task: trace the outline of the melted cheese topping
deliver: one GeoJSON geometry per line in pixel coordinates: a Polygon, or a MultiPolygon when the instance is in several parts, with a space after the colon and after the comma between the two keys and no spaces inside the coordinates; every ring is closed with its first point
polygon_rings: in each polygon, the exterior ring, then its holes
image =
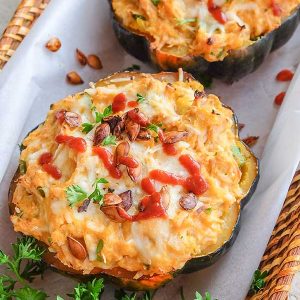
{"type": "MultiPolygon", "coordinates": [[[[21,152],[21,159],[27,163],[27,172],[19,178],[13,197],[16,212],[11,217],[15,230],[34,237],[48,245],[51,252],[66,265],[87,274],[95,268],[110,269],[117,267],[136,272],[137,276],[166,273],[181,268],[189,258],[207,253],[216,246],[227,225],[225,221],[228,212],[243,196],[239,184],[241,172],[231,150],[236,143],[232,111],[224,107],[216,96],[210,94],[194,101],[194,93],[196,89],[202,92],[203,88],[197,81],[182,82],[178,81],[173,83],[171,88],[166,81],[160,81],[150,75],[142,74],[133,79],[118,82],[107,80],[82,93],[67,97],[52,106],[44,123],[31,133],[24,141],[25,150],[21,152]],[[78,185],[88,193],[92,193],[94,180],[101,177],[108,179],[109,184],[103,184],[102,188],[111,187],[116,195],[130,189],[133,196],[133,204],[129,211],[132,215],[136,213],[140,200],[145,194],[140,185],[131,181],[123,167],[121,167],[123,174],[120,180],[110,177],[101,160],[92,151],[94,130],[87,134],[82,132],[82,127],[70,128],[66,122],[60,124],[55,117],[55,113],[62,109],[80,114],[83,122],[95,122],[90,106],[94,104],[99,112],[112,103],[114,96],[121,92],[125,94],[128,101],[135,100],[138,92],[147,99],[139,105],[140,110],[154,123],[162,122],[166,130],[185,130],[189,132],[187,140],[176,143],[178,154],[174,157],[166,155],[162,149],[162,145],[152,140],[131,142],[130,155],[136,158],[142,165],[143,178],[150,170],[160,169],[184,176],[189,175],[177,159],[182,154],[189,154],[201,164],[201,173],[209,187],[205,193],[197,197],[197,207],[190,211],[183,210],[179,204],[179,198],[187,192],[180,186],[167,186],[170,202],[167,212],[168,218],[155,218],[134,222],[117,223],[110,220],[100,209],[99,204],[91,202],[86,212],[77,212],[78,206],[70,207],[66,195],[66,188],[72,185],[78,185]],[[55,138],[59,133],[84,138],[87,143],[87,151],[78,153],[66,146],[55,142],[55,138]],[[54,179],[42,169],[38,162],[40,155],[46,152],[52,152],[55,164],[62,172],[62,177],[58,180],[54,179]],[[84,240],[88,255],[84,261],[74,258],[68,247],[67,240],[68,236],[84,240]],[[103,240],[102,260],[98,260],[96,251],[99,240],[103,240]],[[38,188],[44,189],[45,197],[39,193],[38,188]]],[[[155,182],[156,189],[160,190],[162,184],[155,182]]],[[[106,146],[112,153],[116,146],[106,146]]]]}
{"type": "Polygon", "coordinates": [[[208,0],[160,0],[156,7],[151,0],[140,0],[136,1],[128,0],[112,0],[113,8],[117,17],[125,27],[138,32],[145,33],[151,37],[151,48],[172,54],[176,56],[201,56],[210,61],[217,61],[222,60],[227,56],[229,51],[243,48],[248,46],[255,42],[255,40],[277,28],[300,4],[300,0],[231,0],[227,1],[221,0],[214,0],[213,3],[217,6],[219,6],[227,20],[225,24],[218,22],[208,10],[208,0]],[[279,7],[281,11],[280,15],[275,15],[273,9],[272,3],[279,7]]]}

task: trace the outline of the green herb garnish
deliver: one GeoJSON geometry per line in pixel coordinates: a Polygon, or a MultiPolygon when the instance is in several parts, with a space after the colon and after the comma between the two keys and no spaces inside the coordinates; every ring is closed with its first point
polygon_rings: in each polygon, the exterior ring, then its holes
{"type": "Polygon", "coordinates": [[[132,16],[135,20],[139,20],[138,19],[142,20],[146,20],[146,18],[142,15],[138,14],[134,14],[133,12],[132,16]]]}
{"type": "Polygon", "coordinates": [[[103,113],[101,113],[97,111],[95,106],[92,106],[91,109],[93,113],[94,111],[95,122],[93,123],[83,123],[82,126],[82,132],[87,133],[88,133],[93,129],[95,125],[103,121],[103,119],[109,116],[113,113],[112,109],[112,105],[108,105],[104,110],[103,113]]]}
{"type": "MultiPolygon", "coordinates": [[[[28,237],[24,237],[16,240],[18,241],[12,245],[13,254],[11,257],[7,255],[0,249],[0,265],[6,266],[8,271],[9,271],[15,276],[5,275],[0,275],[0,300],[45,300],[49,297],[44,291],[32,288],[28,284],[38,275],[42,275],[46,267],[42,261],[42,257],[44,250],[39,246],[34,238],[28,237]]],[[[78,300],[96,300],[100,299],[101,294],[104,288],[103,279],[99,278],[85,283],[81,283],[76,286],[73,293],[68,295],[71,298],[78,300]]],[[[56,300],[65,300],[61,296],[57,296],[56,300]]]]}
{"type": "Polygon", "coordinates": [[[123,72],[126,71],[130,71],[139,70],[142,68],[140,66],[136,64],[131,64],[133,65],[129,67],[124,69],[123,72]]]}
{"type": "Polygon", "coordinates": [[[197,21],[197,18],[188,18],[186,19],[176,19],[177,21],[177,25],[183,25],[188,23],[192,23],[197,21]]]}
{"type": "Polygon", "coordinates": [[[129,295],[124,291],[126,290],[120,289],[119,290],[115,290],[114,296],[116,300],[135,300],[136,298],[136,293],[132,293],[129,295]]]}
{"type": "Polygon", "coordinates": [[[101,145],[105,146],[112,145],[116,145],[116,136],[112,135],[108,135],[110,136],[105,137],[101,144],[101,145]]]}
{"type": "Polygon", "coordinates": [[[265,287],[266,283],[265,280],[268,275],[268,271],[261,272],[261,271],[257,269],[254,273],[251,286],[250,289],[250,293],[255,294],[265,287]]]}
{"type": "Polygon", "coordinates": [[[162,123],[156,124],[150,123],[152,124],[150,124],[146,127],[150,130],[155,131],[153,132],[158,133],[159,129],[161,128],[163,124],[162,123]]]}
{"type": "MultiPolygon", "coordinates": [[[[86,283],[79,283],[74,289],[74,293],[69,295],[68,296],[76,300],[96,300],[100,299],[100,296],[104,288],[104,282],[103,278],[96,279],[96,277],[94,280],[86,283]]],[[[63,298],[59,298],[60,300],[63,298]]]]}
{"type": "Polygon", "coordinates": [[[42,197],[45,198],[45,192],[42,187],[38,186],[40,187],[37,187],[37,190],[42,197]]]}
{"type": "Polygon", "coordinates": [[[27,170],[27,166],[26,161],[22,160],[20,160],[19,163],[19,171],[21,175],[24,175],[25,174],[27,170]]]}
{"type": "Polygon", "coordinates": [[[138,103],[142,103],[146,101],[146,98],[142,95],[138,93],[137,96],[137,101],[138,103]]]}
{"type": "Polygon", "coordinates": [[[210,207],[206,209],[205,208],[205,213],[210,214],[211,214],[212,210],[212,208],[210,207]]]}
{"type": "Polygon", "coordinates": [[[81,202],[87,198],[87,193],[78,185],[71,185],[73,186],[69,186],[66,190],[66,194],[68,202],[69,200],[69,204],[72,208],[76,203],[81,202]]]}
{"type": "Polygon", "coordinates": [[[160,2],[160,0],[152,0],[150,1],[154,4],[152,5],[158,6],[158,5],[160,2]]]}
{"type": "Polygon", "coordinates": [[[66,196],[70,206],[72,207],[76,204],[86,199],[90,199],[91,201],[96,202],[102,205],[103,195],[101,190],[98,185],[99,183],[103,183],[105,184],[109,182],[104,178],[99,178],[98,180],[97,178],[93,185],[95,188],[93,192],[88,196],[87,192],[82,189],[79,185],[75,185],[69,186],[66,190],[66,196]]]}
{"type": "Polygon", "coordinates": [[[88,133],[94,128],[94,124],[88,123],[83,123],[82,126],[83,129],[82,130],[83,133],[88,133]]]}
{"type": "Polygon", "coordinates": [[[19,144],[18,145],[20,153],[21,152],[26,148],[23,144],[23,143],[19,144]]]}
{"type": "Polygon", "coordinates": [[[204,297],[198,292],[196,292],[195,295],[195,300],[212,300],[211,294],[209,292],[205,292],[205,296],[204,297]]]}
{"type": "Polygon", "coordinates": [[[156,291],[157,290],[151,291],[147,291],[142,295],[138,298],[135,297],[137,297],[136,293],[127,294],[125,290],[123,289],[118,289],[120,290],[115,290],[114,296],[116,300],[138,300],[136,299],[143,300],[152,300],[154,295],[156,291]]]}
{"type": "Polygon", "coordinates": [[[234,144],[231,148],[231,150],[235,159],[238,163],[239,167],[241,167],[245,164],[246,160],[245,156],[241,153],[241,151],[239,147],[235,145],[234,144]]]}
{"type": "Polygon", "coordinates": [[[17,240],[16,244],[12,244],[13,256],[11,257],[7,255],[0,249],[0,265],[5,265],[8,270],[13,274],[15,278],[8,275],[0,275],[0,291],[1,299],[12,299],[26,300],[24,299],[43,300],[48,296],[42,291],[29,287],[28,283],[34,280],[34,276],[42,274],[45,269],[45,265],[41,261],[44,250],[37,245],[36,240],[30,237],[24,237],[17,240]],[[15,289],[15,284],[21,285],[22,287],[15,289]]]}
{"type": "Polygon", "coordinates": [[[96,250],[97,257],[97,261],[98,260],[102,262],[103,260],[101,253],[102,250],[104,246],[104,243],[102,239],[99,240],[96,250]]]}

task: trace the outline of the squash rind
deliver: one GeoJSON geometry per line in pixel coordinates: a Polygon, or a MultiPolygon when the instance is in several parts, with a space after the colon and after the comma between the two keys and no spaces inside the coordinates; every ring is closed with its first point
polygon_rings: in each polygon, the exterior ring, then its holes
{"type": "Polygon", "coordinates": [[[201,57],[188,56],[184,57],[173,56],[169,54],[156,50],[152,51],[147,37],[139,33],[131,31],[125,28],[117,18],[112,7],[112,1],[109,0],[111,8],[113,28],[117,38],[125,50],[134,57],[146,63],[149,63],[154,66],[159,70],[166,71],[175,71],[181,67],[186,71],[192,74],[195,78],[200,79],[201,75],[204,73],[228,83],[232,83],[253,72],[263,63],[270,53],[287,43],[295,31],[300,21],[300,7],[295,10],[278,28],[267,34],[246,48],[232,51],[223,61],[209,62],[201,57]]]}
{"type": "MultiPolygon", "coordinates": [[[[44,261],[53,269],[61,273],[72,276],[81,280],[89,280],[89,278],[97,276],[106,277],[119,285],[128,289],[139,290],[148,290],[155,289],[165,284],[177,275],[183,273],[188,273],[200,270],[209,266],[216,262],[219,258],[227,252],[233,244],[238,234],[240,227],[240,214],[242,209],[250,199],[256,188],[259,176],[259,169],[258,160],[247,146],[241,142],[238,134],[237,119],[235,115],[233,115],[235,125],[232,129],[235,131],[236,137],[242,148],[242,152],[250,159],[250,167],[253,168],[252,177],[248,178],[247,190],[244,197],[239,204],[236,205],[236,216],[234,226],[228,226],[232,229],[228,238],[218,249],[207,254],[192,258],[184,265],[182,269],[170,273],[157,276],[153,276],[149,278],[135,279],[131,276],[122,276],[122,271],[116,273],[120,276],[114,276],[114,270],[95,270],[94,274],[84,275],[79,271],[74,270],[65,266],[55,258],[55,254],[46,251],[44,258],[44,261]]],[[[16,187],[16,182],[21,173],[17,171],[11,183],[10,190],[9,188],[8,202],[10,214],[15,210],[12,202],[13,193],[16,187]]],[[[174,73],[163,72],[165,73],[153,74],[153,76],[161,80],[176,80],[178,75],[174,73]]],[[[127,72],[125,73],[117,73],[110,76],[97,83],[99,85],[106,84],[106,81],[116,77],[131,74],[132,76],[136,76],[140,73],[127,72]]],[[[191,78],[191,75],[184,73],[184,79],[191,78]]],[[[126,269],[123,273],[126,273],[126,269]]]]}

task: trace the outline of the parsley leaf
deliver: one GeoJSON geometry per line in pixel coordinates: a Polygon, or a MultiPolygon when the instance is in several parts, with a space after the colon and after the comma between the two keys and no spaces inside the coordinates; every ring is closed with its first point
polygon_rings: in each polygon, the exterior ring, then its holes
{"type": "Polygon", "coordinates": [[[105,184],[110,183],[104,178],[100,178],[96,179],[93,185],[94,186],[98,184],[99,183],[104,183],[105,184]]]}
{"type": "Polygon", "coordinates": [[[143,296],[141,300],[152,300],[156,292],[156,290],[152,291],[146,291],[143,296]]]}
{"type": "Polygon", "coordinates": [[[18,143],[19,149],[20,153],[21,152],[25,149],[27,148],[23,145],[23,143],[19,144],[18,143]]]}
{"type": "Polygon", "coordinates": [[[100,299],[100,296],[104,288],[104,281],[102,278],[96,279],[96,278],[91,282],[83,283],[79,283],[74,289],[74,293],[69,295],[72,298],[76,300],[96,300],[100,299]]]}
{"type": "Polygon", "coordinates": [[[205,211],[206,214],[211,214],[212,210],[212,208],[210,207],[208,208],[206,208],[205,211]]]}
{"type": "Polygon", "coordinates": [[[17,290],[14,294],[16,300],[29,300],[27,299],[34,300],[45,300],[47,297],[46,293],[42,291],[31,288],[27,286],[17,290]]]}
{"type": "Polygon", "coordinates": [[[231,150],[235,159],[238,163],[239,167],[241,167],[245,164],[246,160],[245,156],[241,153],[241,151],[239,147],[235,145],[234,144],[231,148],[231,150]]]}
{"type": "Polygon", "coordinates": [[[122,70],[124,71],[122,72],[126,71],[130,71],[139,70],[142,68],[140,66],[136,64],[131,64],[133,65],[122,70]]]}
{"type": "Polygon", "coordinates": [[[83,123],[82,126],[83,127],[82,132],[85,133],[89,133],[94,127],[94,125],[90,123],[83,123]]]}
{"type": "Polygon", "coordinates": [[[132,16],[135,20],[139,20],[138,19],[142,20],[146,20],[146,18],[142,15],[138,14],[134,14],[133,12],[132,16]]]}
{"type": "Polygon", "coordinates": [[[195,18],[188,18],[186,19],[176,19],[177,21],[177,25],[184,25],[184,24],[196,22],[198,20],[195,18]]]}
{"type": "Polygon", "coordinates": [[[22,237],[24,238],[17,239],[17,243],[13,244],[12,245],[13,250],[14,254],[12,262],[13,263],[14,263],[16,267],[23,259],[30,259],[36,261],[40,261],[44,252],[44,250],[39,246],[37,244],[35,239],[31,237],[22,237]]]}
{"type": "Polygon", "coordinates": [[[27,169],[27,165],[25,161],[24,160],[20,160],[19,163],[19,171],[21,175],[24,175],[26,173],[27,169]]]}
{"type": "Polygon", "coordinates": [[[104,243],[102,239],[100,239],[97,246],[96,251],[97,256],[97,260],[102,261],[103,261],[103,259],[101,253],[102,250],[104,246],[104,243]]]}
{"type": "Polygon", "coordinates": [[[101,145],[105,146],[110,145],[116,145],[116,136],[112,135],[108,135],[110,136],[105,137],[101,144],[101,145]]]}
{"type": "Polygon", "coordinates": [[[77,203],[82,201],[86,199],[88,195],[87,194],[79,185],[71,185],[73,186],[69,186],[66,190],[66,194],[68,202],[69,200],[69,204],[71,207],[73,206],[77,203]]]}
{"type": "Polygon", "coordinates": [[[209,292],[205,292],[205,296],[203,297],[200,293],[196,291],[195,296],[195,300],[212,300],[211,294],[209,292]]]}
{"type": "Polygon", "coordinates": [[[37,190],[42,197],[45,198],[45,192],[41,186],[39,186],[38,185],[37,190]]]}
{"type": "Polygon", "coordinates": [[[115,290],[115,294],[114,295],[116,300],[135,300],[136,298],[136,293],[131,293],[133,294],[129,295],[122,289],[118,290],[115,290]]]}
{"type": "Polygon", "coordinates": [[[104,116],[102,117],[107,117],[111,115],[113,113],[112,109],[112,105],[107,106],[104,110],[102,115],[104,116]]]}
{"type": "Polygon", "coordinates": [[[268,275],[268,271],[261,272],[261,271],[257,269],[254,273],[251,286],[250,289],[250,293],[255,294],[265,287],[266,282],[265,281],[265,280],[268,275]]]}
{"type": "Polygon", "coordinates": [[[150,130],[155,131],[153,132],[158,133],[160,127],[162,127],[162,123],[156,124],[150,123],[152,124],[150,124],[146,127],[150,130]]]}
{"type": "Polygon", "coordinates": [[[146,101],[146,98],[142,95],[138,93],[137,96],[137,101],[138,103],[142,103],[146,101]]]}
{"type": "Polygon", "coordinates": [[[103,113],[101,113],[97,111],[95,106],[92,106],[91,109],[93,113],[94,111],[95,119],[95,123],[83,123],[82,126],[82,132],[84,133],[88,133],[94,128],[96,124],[102,122],[103,118],[105,118],[109,116],[113,113],[112,109],[112,105],[108,105],[104,110],[103,113]]]}
{"type": "Polygon", "coordinates": [[[66,190],[67,200],[69,201],[69,205],[72,207],[73,206],[77,203],[81,202],[86,199],[89,199],[94,202],[98,202],[101,206],[102,205],[103,195],[98,185],[100,183],[108,183],[108,181],[104,178],[98,178],[100,179],[96,179],[93,185],[95,188],[93,192],[88,196],[87,192],[82,189],[79,185],[75,185],[69,186],[66,190]]]}
{"type": "Polygon", "coordinates": [[[43,276],[43,274],[47,268],[47,266],[45,262],[41,260],[42,261],[29,260],[24,267],[24,268],[21,274],[21,277],[26,279],[27,281],[31,282],[34,280],[35,276],[39,275],[43,276]]]}
{"type": "Polygon", "coordinates": [[[43,300],[47,297],[44,292],[30,288],[27,284],[26,280],[31,282],[34,278],[34,276],[41,274],[45,268],[41,268],[40,265],[42,264],[41,260],[44,250],[38,246],[35,239],[30,237],[24,237],[16,240],[18,241],[12,245],[13,255],[14,256],[10,257],[0,250],[0,264],[6,266],[15,276],[17,280],[16,280],[9,276],[5,275],[0,275],[0,299],[16,299],[23,300],[28,299],[39,300],[43,300]],[[14,291],[15,284],[18,282],[24,286],[14,291]],[[21,269],[24,264],[26,262],[23,272],[21,269]]]}
{"type": "Polygon", "coordinates": [[[98,178],[100,179],[96,179],[93,185],[95,188],[95,190],[90,194],[88,198],[92,201],[94,202],[98,202],[100,205],[100,207],[103,203],[103,195],[98,185],[100,183],[108,184],[107,183],[109,182],[104,178],[98,178]]]}
{"type": "Polygon", "coordinates": [[[153,5],[158,6],[158,5],[160,2],[160,0],[151,0],[153,4],[153,5]]]}
{"type": "Polygon", "coordinates": [[[4,296],[8,297],[10,295],[10,291],[13,290],[16,283],[16,281],[8,276],[6,275],[1,275],[0,278],[0,295],[4,297],[2,298],[0,296],[0,299],[6,299],[4,296]]]}

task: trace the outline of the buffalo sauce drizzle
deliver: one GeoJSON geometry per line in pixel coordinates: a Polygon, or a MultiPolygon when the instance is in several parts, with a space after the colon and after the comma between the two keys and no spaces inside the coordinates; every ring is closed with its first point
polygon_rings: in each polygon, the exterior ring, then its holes
{"type": "Polygon", "coordinates": [[[162,204],[162,201],[161,196],[159,192],[154,192],[149,196],[145,196],[141,201],[139,205],[139,210],[140,210],[137,214],[133,216],[132,221],[137,221],[154,218],[166,218],[167,216],[166,211],[162,204]]]}
{"type": "Polygon", "coordinates": [[[206,182],[203,178],[200,173],[200,164],[196,161],[189,155],[185,154],[180,156],[179,160],[181,164],[190,174],[187,178],[180,176],[174,174],[169,172],[157,169],[150,171],[149,176],[150,179],[156,180],[164,184],[177,185],[181,185],[190,192],[191,192],[198,196],[204,193],[208,188],[208,186],[206,182]]]}
{"type": "Polygon", "coordinates": [[[108,171],[111,176],[116,179],[120,179],[122,175],[122,174],[119,168],[115,165],[112,153],[103,147],[95,147],[94,146],[93,151],[102,161],[104,165],[104,166],[108,171]]]}
{"type": "Polygon", "coordinates": [[[83,138],[65,135],[60,134],[56,136],[55,141],[60,144],[65,144],[70,148],[76,151],[77,152],[85,152],[87,147],[86,142],[83,138]]]}
{"type": "Polygon", "coordinates": [[[42,166],[43,170],[55,179],[59,180],[62,176],[62,174],[61,172],[56,166],[52,164],[53,157],[51,153],[49,152],[45,152],[40,156],[38,161],[41,166],[42,166]]]}
{"type": "Polygon", "coordinates": [[[227,22],[227,18],[223,11],[222,12],[221,7],[217,6],[214,2],[214,0],[208,0],[208,5],[207,3],[208,9],[208,10],[210,13],[214,18],[216,20],[221,24],[225,24],[227,22]]]}
{"type": "Polygon", "coordinates": [[[143,198],[140,203],[140,210],[137,215],[133,216],[132,221],[138,221],[140,220],[158,217],[166,218],[166,211],[162,204],[160,192],[159,194],[156,190],[153,181],[158,181],[164,184],[175,185],[181,185],[190,192],[194,193],[196,195],[201,195],[209,188],[206,182],[203,178],[200,173],[201,168],[200,164],[196,161],[188,154],[184,154],[179,157],[179,161],[184,168],[188,171],[190,175],[186,178],[173,174],[173,173],[157,169],[150,171],[149,176],[142,179],[141,184],[142,189],[149,195],[143,198]]]}
{"type": "Polygon", "coordinates": [[[278,0],[271,0],[271,6],[274,16],[281,16],[282,12],[282,10],[279,4],[276,1],[278,0]]]}

